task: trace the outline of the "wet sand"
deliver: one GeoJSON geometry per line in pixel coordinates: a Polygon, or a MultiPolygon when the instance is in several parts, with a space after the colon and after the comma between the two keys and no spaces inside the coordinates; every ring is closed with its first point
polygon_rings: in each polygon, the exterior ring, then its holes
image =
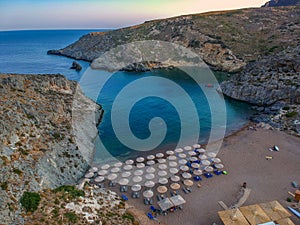
{"type": "MultiPolygon", "coordinates": [[[[243,182],[247,182],[247,187],[252,190],[249,197],[244,205],[266,202],[273,200],[277,200],[285,206],[288,204],[285,200],[289,196],[287,192],[296,190],[290,185],[293,180],[299,182],[300,162],[300,138],[294,137],[278,131],[260,129],[254,130],[244,129],[226,138],[218,155],[222,160],[225,166],[224,170],[228,171],[228,175],[215,176],[209,179],[204,178],[201,183],[202,187],[198,188],[194,184],[192,193],[188,194],[180,193],[187,201],[183,210],[163,216],[158,216],[159,220],[170,225],[209,225],[215,222],[219,225],[222,223],[218,216],[217,212],[224,209],[217,202],[222,201],[228,206],[233,205],[238,199],[238,193],[243,182]],[[267,149],[274,145],[279,145],[280,152],[272,152],[267,149]],[[273,156],[272,160],[266,160],[264,156],[273,156]]],[[[149,211],[149,206],[144,205],[142,199],[134,200],[130,198],[128,203],[145,211],[149,211]]],[[[291,218],[296,224],[300,223],[299,218],[292,216],[291,218]]]]}

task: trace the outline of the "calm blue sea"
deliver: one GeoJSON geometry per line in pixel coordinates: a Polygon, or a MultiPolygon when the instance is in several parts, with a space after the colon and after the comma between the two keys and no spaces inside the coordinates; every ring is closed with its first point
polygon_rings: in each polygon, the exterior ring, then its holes
{"type": "MultiPolygon", "coordinates": [[[[125,145],[126,140],[130,141],[133,135],[142,141],[153,135],[154,142],[160,139],[160,135],[155,136],[155,131],[162,131],[166,128],[166,135],[158,145],[152,149],[161,150],[175,148],[182,134],[181,125],[191,129],[184,129],[185,135],[184,143],[189,143],[189,135],[193,136],[195,124],[200,123],[200,133],[198,141],[202,143],[206,142],[211,131],[212,121],[212,112],[210,104],[215,104],[213,113],[218,115],[215,119],[217,123],[222,118],[224,111],[222,104],[219,104],[221,97],[216,94],[215,83],[213,88],[208,88],[205,83],[199,85],[186,74],[178,69],[172,70],[163,70],[140,73],[117,72],[110,77],[101,90],[100,95],[98,86],[102,81],[90,75],[90,81],[82,83],[84,90],[89,97],[95,100],[103,106],[105,113],[99,128],[99,135],[102,145],[95,153],[95,161],[101,161],[103,147],[113,156],[123,159],[138,155],[141,153],[125,145]],[[115,132],[115,128],[112,124],[113,116],[111,109],[117,97],[120,101],[117,109],[121,111],[131,104],[132,99],[142,93],[155,93],[145,98],[138,100],[130,110],[128,119],[130,130],[125,130],[128,124],[116,121],[124,141],[120,141],[115,132]],[[180,94],[173,85],[166,84],[161,80],[152,78],[167,78],[182,88],[192,100],[193,105],[186,105],[186,98],[180,94]],[[119,95],[123,88],[148,77],[151,81],[145,85],[133,85],[130,93],[123,97],[119,95]],[[152,119],[157,117],[162,119],[152,127],[152,134],[149,128],[149,124],[152,119]],[[200,118],[196,121],[193,116],[196,111],[200,118]],[[173,104],[169,103],[166,99],[173,99],[173,104]],[[181,120],[183,114],[188,120],[181,120]],[[207,97],[214,99],[208,102],[207,97]]],[[[49,49],[60,49],[77,40],[83,35],[94,30],[41,30],[39,31],[6,31],[0,32],[0,72],[4,73],[41,74],[53,74],[60,73],[73,80],[79,81],[83,74],[89,74],[89,63],[82,61],[78,62],[84,67],[80,73],[69,69],[73,59],[46,54],[49,49]]],[[[220,122],[220,126],[214,132],[226,128],[227,134],[240,128],[247,123],[251,112],[249,105],[231,100],[226,99],[226,121],[225,125],[220,122]]],[[[226,79],[227,73],[214,73],[219,80],[226,79]]],[[[98,71],[96,77],[106,77],[108,72],[98,71]]]]}

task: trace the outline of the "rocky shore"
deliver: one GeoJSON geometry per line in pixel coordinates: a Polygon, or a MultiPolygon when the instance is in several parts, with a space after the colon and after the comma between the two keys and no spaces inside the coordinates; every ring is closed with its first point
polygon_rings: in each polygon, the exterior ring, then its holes
{"type": "Polygon", "coordinates": [[[222,83],[221,86],[222,92],[226,95],[234,99],[251,103],[258,112],[252,119],[254,122],[264,122],[269,124],[276,128],[287,131],[290,133],[300,135],[300,127],[298,122],[300,118],[300,109],[299,111],[300,97],[300,48],[299,46],[295,48],[289,48],[279,53],[269,56],[262,57],[259,61],[248,64],[243,72],[233,75],[229,80],[222,83]]]}
{"type": "Polygon", "coordinates": [[[22,212],[19,201],[24,191],[36,192],[46,188],[54,188],[67,184],[75,184],[82,176],[92,161],[94,152],[94,146],[93,141],[98,133],[96,127],[103,112],[101,108],[83,94],[76,82],[67,80],[63,75],[28,75],[0,74],[0,83],[1,100],[0,109],[0,126],[1,130],[0,139],[0,203],[0,224],[23,224],[22,212]]]}

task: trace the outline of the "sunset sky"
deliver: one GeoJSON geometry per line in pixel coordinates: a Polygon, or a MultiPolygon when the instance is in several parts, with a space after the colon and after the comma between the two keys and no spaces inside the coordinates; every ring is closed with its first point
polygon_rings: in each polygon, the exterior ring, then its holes
{"type": "Polygon", "coordinates": [[[144,0],[42,0],[0,0],[0,30],[31,29],[45,29],[76,28],[117,28],[137,24],[149,20],[159,18],[163,18],[180,15],[210,11],[254,7],[259,7],[264,4],[267,0],[235,0],[231,1],[219,0],[151,0],[148,1],[144,0]]]}

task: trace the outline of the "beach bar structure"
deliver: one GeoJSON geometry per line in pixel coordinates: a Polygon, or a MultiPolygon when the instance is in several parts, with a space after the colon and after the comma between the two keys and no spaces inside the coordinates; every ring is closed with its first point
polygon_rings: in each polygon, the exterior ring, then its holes
{"type": "Polygon", "coordinates": [[[280,224],[291,225],[295,224],[288,218],[292,215],[277,201],[273,201],[271,202],[263,203],[259,204],[251,205],[238,208],[221,211],[218,212],[219,216],[225,225],[256,225],[258,224],[263,225],[280,224]]]}

